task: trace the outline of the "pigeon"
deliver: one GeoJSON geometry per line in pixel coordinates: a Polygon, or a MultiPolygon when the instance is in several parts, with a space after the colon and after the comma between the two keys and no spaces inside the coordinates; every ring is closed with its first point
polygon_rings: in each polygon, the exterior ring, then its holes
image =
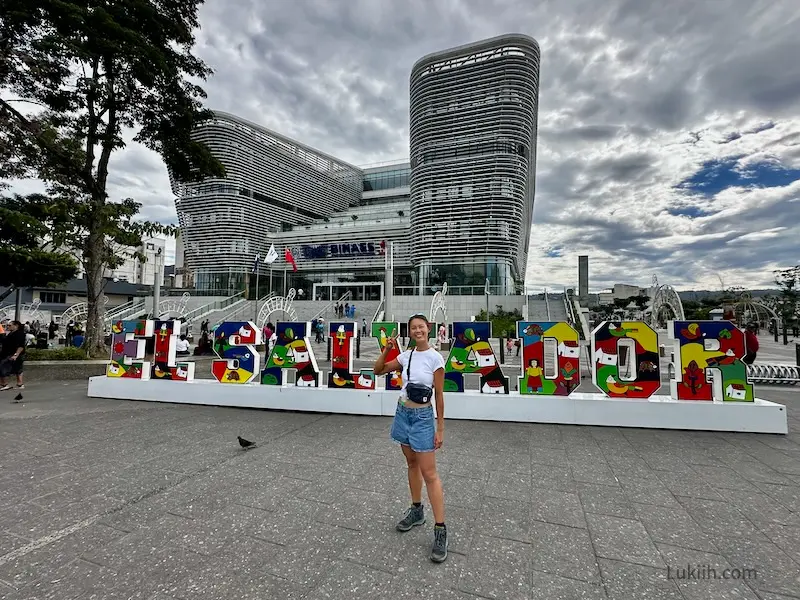
{"type": "Polygon", "coordinates": [[[14,402],[17,403],[22,402],[23,398],[23,397],[22,393],[18,393],[16,397],[14,398],[14,402]]]}
{"type": "Polygon", "coordinates": [[[237,436],[240,446],[244,449],[249,449],[256,446],[255,442],[252,442],[245,439],[240,436],[237,436]]]}

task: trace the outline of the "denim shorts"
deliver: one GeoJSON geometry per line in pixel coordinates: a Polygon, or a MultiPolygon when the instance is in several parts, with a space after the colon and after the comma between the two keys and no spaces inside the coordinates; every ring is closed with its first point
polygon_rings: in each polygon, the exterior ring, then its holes
{"type": "Polygon", "coordinates": [[[427,407],[412,408],[398,403],[391,430],[391,438],[401,444],[409,446],[414,452],[430,452],[434,450],[435,421],[433,407],[430,403],[427,407]]]}

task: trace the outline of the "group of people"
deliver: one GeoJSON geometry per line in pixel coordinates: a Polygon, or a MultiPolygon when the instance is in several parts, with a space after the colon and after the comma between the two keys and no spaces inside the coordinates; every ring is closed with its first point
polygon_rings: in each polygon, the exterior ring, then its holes
{"type": "Polygon", "coordinates": [[[355,305],[350,305],[349,303],[341,304],[337,302],[334,307],[334,310],[337,317],[342,318],[355,318],[356,309],[355,305]]]}

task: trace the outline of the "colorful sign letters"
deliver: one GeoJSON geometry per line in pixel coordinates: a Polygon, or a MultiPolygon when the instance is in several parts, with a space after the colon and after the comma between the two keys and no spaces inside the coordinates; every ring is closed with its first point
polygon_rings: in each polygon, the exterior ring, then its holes
{"type": "Polygon", "coordinates": [[[214,333],[214,339],[213,348],[219,359],[212,362],[212,373],[217,381],[224,384],[240,384],[252,382],[259,371],[260,361],[260,356],[256,348],[261,342],[262,332],[252,321],[226,322],[218,326],[214,333]]]}
{"type": "Polygon", "coordinates": [[[296,385],[303,387],[319,387],[320,381],[320,371],[310,343],[311,327],[310,322],[277,322],[276,327],[276,335],[277,339],[269,354],[266,366],[261,374],[261,383],[268,385],[284,385],[284,370],[289,369],[296,370],[296,385]]]}
{"type": "MultiPolygon", "coordinates": [[[[310,340],[311,327],[309,322],[277,322],[275,344],[267,350],[263,371],[258,346],[262,344],[262,331],[251,321],[221,323],[214,332],[213,349],[217,356],[210,367],[215,381],[224,384],[257,383],[279,387],[287,383],[285,370],[296,370],[295,386],[371,390],[379,389],[373,369],[355,369],[354,352],[359,330],[353,321],[330,322],[331,368],[324,380],[310,340]]],[[[675,378],[670,381],[672,399],[688,401],[754,402],[754,390],[741,357],[745,355],[745,334],[729,321],[670,322],[668,334],[674,345],[675,378]]],[[[658,334],[644,322],[602,322],[590,335],[592,384],[610,398],[648,399],[662,386],[658,334]]],[[[521,342],[521,362],[514,386],[521,396],[570,396],[581,383],[581,349],[579,333],[566,322],[517,322],[516,336],[521,342]]],[[[178,360],[176,346],[182,323],[178,321],[131,320],[112,324],[111,358],[106,370],[107,377],[147,380],[158,379],[189,382],[193,381],[195,362],[178,360]],[[152,352],[152,363],[145,358],[152,352]]],[[[480,393],[510,395],[509,377],[505,375],[491,345],[491,322],[454,322],[451,349],[445,363],[445,392],[464,393],[466,376],[477,376],[480,393]]],[[[382,351],[389,337],[400,330],[399,322],[374,322],[370,333],[382,351]]],[[[401,372],[388,373],[380,390],[399,391],[402,385],[401,372]]],[[[387,354],[387,362],[397,358],[400,348],[387,354]]]]}
{"type": "MultiPolygon", "coordinates": [[[[382,352],[386,346],[389,337],[400,331],[400,326],[399,322],[372,322],[371,334],[378,342],[379,349],[382,352]]],[[[402,376],[400,371],[395,371],[386,374],[384,389],[388,390],[399,391],[402,389],[402,376]]],[[[387,363],[395,359],[399,356],[400,352],[399,348],[393,348],[387,353],[386,360],[387,363]]]]}
{"type": "Polygon", "coordinates": [[[660,364],[657,332],[643,322],[603,322],[591,333],[592,345],[593,380],[596,387],[608,396],[614,398],[648,398],[657,392],[661,384],[660,375],[660,364]]]}
{"type": "Polygon", "coordinates": [[[453,326],[453,341],[450,352],[445,364],[445,373],[444,392],[464,392],[464,374],[480,374],[480,391],[484,393],[509,394],[509,381],[502,371],[489,340],[491,336],[491,322],[455,322],[453,326]]]}
{"type": "Polygon", "coordinates": [[[553,395],[568,396],[580,383],[580,349],[578,332],[565,322],[517,322],[517,337],[522,340],[522,376],[518,378],[519,392],[523,395],[553,395]]]}
{"type": "Polygon", "coordinates": [[[358,325],[353,322],[330,322],[329,327],[329,335],[332,347],[331,359],[332,363],[332,369],[329,375],[328,388],[363,389],[375,390],[375,378],[373,369],[363,369],[359,372],[353,372],[354,352],[355,340],[358,334],[358,325]]]}
{"type": "Polygon", "coordinates": [[[729,321],[674,321],[669,324],[668,336],[674,342],[675,368],[675,379],[671,381],[671,396],[680,400],[730,401],[749,402],[755,401],[753,385],[747,381],[747,369],[741,359],[746,353],[744,333],[729,321]]]}
{"type": "Polygon", "coordinates": [[[117,321],[112,324],[111,331],[111,361],[107,367],[106,373],[108,377],[149,380],[151,374],[149,362],[145,361],[146,340],[154,335],[154,322],[150,320],[131,320],[129,321],[117,321]]]}

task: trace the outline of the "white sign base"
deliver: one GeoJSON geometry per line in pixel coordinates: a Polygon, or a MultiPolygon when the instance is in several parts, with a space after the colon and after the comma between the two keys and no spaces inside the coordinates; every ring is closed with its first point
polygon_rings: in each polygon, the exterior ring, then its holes
{"type": "MultiPolygon", "coordinates": [[[[600,393],[574,393],[569,396],[523,396],[516,392],[506,395],[481,394],[478,390],[461,393],[446,393],[445,398],[446,419],[457,419],[667,429],[788,434],[788,424],[786,406],[757,398],[753,403],[740,402],[677,401],[668,396],[654,396],[647,400],[610,398],[600,393]]],[[[373,391],[262,385],[258,383],[242,384],[221,384],[213,380],[196,380],[189,382],[154,380],[145,381],[97,376],[89,379],[88,397],[174,403],[380,416],[394,416],[399,392],[380,390],[373,391]]]]}

